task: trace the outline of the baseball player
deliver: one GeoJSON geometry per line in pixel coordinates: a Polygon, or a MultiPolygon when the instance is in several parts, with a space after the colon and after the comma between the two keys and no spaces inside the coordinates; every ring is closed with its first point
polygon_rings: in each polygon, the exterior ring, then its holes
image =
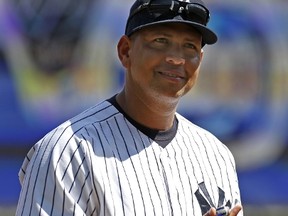
{"type": "Polygon", "coordinates": [[[28,153],[19,174],[22,187],[16,215],[80,215],[119,216],[123,215],[174,216],[214,216],[219,215],[242,216],[240,195],[234,159],[230,151],[214,135],[192,123],[176,112],[179,101],[193,86],[197,79],[203,55],[203,45],[214,44],[217,40],[215,33],[206,26],[209,20],[209,11],[201,0],[136,0],[131,8],[124,35],[120,38],[117,48],[119,58],[127,73],[123,90],[114,96],[96,105],[57,127],[41,139],[28,153]]]}

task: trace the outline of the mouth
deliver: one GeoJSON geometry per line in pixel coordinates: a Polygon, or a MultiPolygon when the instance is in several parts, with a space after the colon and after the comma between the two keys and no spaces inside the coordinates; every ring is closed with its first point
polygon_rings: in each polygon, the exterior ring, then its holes
{"type": "Polygon", "coordinates": [[[175,73],[167,72],[159,71],[158,73],[163,76],[165,76],[172,79],[184,79],[184,77],[180,75],[178,74],[180,73],[175,73]]]}

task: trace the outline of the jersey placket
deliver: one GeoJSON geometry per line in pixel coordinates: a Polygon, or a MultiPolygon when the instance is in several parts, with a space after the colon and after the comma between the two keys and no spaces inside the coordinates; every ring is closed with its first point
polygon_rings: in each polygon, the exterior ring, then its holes
{"type": "Polygon", "coordinates": [[[167,193],[167,197],[170,208],[170,214],[173,215],[182,215],[182,211],[181,206],[180,204],[182,199],[180,198],[184,195],[180,193],[179,188],[180,187],[179,182],[177,184],[174,179],[175,179],[175,160],[172,158],[173,156],[169,154],[167,150],[168,146],[167,147],[163,149],[161,153],[159,158],[162,171],[162,176],[165,187],[167,193]]]}

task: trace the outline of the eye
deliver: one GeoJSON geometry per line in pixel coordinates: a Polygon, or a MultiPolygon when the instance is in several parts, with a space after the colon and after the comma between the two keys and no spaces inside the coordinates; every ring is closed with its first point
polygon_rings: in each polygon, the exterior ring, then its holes
{"type": "Polygon", "coordinates": [[[168,44],[168,42],[169,42],[167,38],[158,38],[154,39],[155,44],[156,43],[163,44],[168,44]]]}
{"type": "Polygon", "coordinates": [[[170,43],[169,39],[164,37],[155,37],[152,41],[151,45],[150,43],[151,48],[154,48],[160,50],[167,49],[169,47],[170,43]]]}
{"type": "Polygon", "coordinates": [[[197,50],[197,48],[195,44],[193,43],[185,43],[184,47],[191,49],[193,49],[197,50]]]}

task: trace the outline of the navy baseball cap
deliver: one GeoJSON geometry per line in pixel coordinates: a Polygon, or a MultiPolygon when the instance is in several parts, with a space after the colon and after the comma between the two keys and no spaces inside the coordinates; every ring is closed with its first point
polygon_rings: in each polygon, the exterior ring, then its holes
{"type": "Polygon", "coordinates": [[[202,47],[206,44],[212,44],[216,43],[217,39],[216,34],[212,30],[207,27],[210,17],[210,13],[203,2],[200,0],[136,0],[132,6],[130,10],[129,16],[127,22],[125,31],[125,35],[130,36],[135,32],[146,27],[158,24],[165,23],[185,23],[195,28],[202,36],[202,47]]]}

